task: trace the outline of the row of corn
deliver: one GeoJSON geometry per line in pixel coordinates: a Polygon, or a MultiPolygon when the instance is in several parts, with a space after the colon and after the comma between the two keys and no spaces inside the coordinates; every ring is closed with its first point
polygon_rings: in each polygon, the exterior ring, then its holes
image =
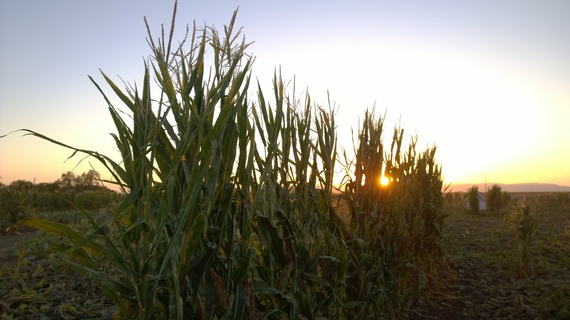
{"type": "Polygon", "coordinates": [[[247,44],[234,27],[235,15],[221,36],[214,28],[193,29],[179,45],[173,45],[172,35],[156,39],[148,32],[152,56],[146,63],[142,83],[122,90],[107,76],[102,75],[114,94],[112,99],[93,81],[107,102],[116,130],[113,136],[121,157],[118,161],[93,151],[77,149],[31,131],[33,135],[93,156],[102,162],[114,176],[110,181],[123,190],[125,197],[112,209],[114,220],[100,225],[80,208],[92,225],[90,232],[81,233],[64,224],[38,219],[24,220],[24,224],[67,237],[70,241],[70,247],[60,249],[68,254],[69,265],[79,273],[96,282],[116,305],[115,315],[122,319],[319,319],[379,319],[396,317],[433,282],[441,261],[442,193],[441,169],[435,162],[435,147],[418,153],[414,138],[407,148],[403,143],[403,131],[396,128],[389,146],[383,140],[384,120],[367,111],[353,150],[345,151],[344,178],[339,186],[334,180],[338,154],[334,109],[319,106],[306,95],[302,100],[292,94],[278,74],[274,77],[272,97],[264,95],[260,85],[250,85],[253,59],[246,54],[247,44]],[[377,180],[384,174],[391,183],[382,187],[377,180]]]}

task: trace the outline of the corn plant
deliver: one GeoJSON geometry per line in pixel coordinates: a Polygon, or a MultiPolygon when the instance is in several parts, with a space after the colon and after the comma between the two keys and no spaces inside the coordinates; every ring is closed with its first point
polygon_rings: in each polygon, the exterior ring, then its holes
{"type": "Polygon", "coordinates": [[[530,205],[524,197],[514,205],[511,219],[514,224],[514,229],[519,240],[520,256],[521,267],[523,272],[527,273],[532,271],[532,241],[535,230],[537,226],[538,222],[534,214],[532,214],[530,205]]]}
{"type": "Polygon", "coordinates": [[[468,210],[473,213],[477,214],[480,212],[479,201],[479,197],[478,186],[473,186],[467,191],[468,210]]]}
{"type": "Polygon", "coordinates": [[[428,283],[430,276],[435,276],[442,259],[441,230],[445,216],[441,209],[443,202],[441,169],[435,160],[435,147],[422,152],[416,152],[417,139],[413,138],[406,151],[403,147],[403,129],[395,128],[389,148],[383,140],[384,118],[376,119],[372,112],[366,112],[358,138],[358,145],[355,149],[356,160],[346,162],[355,165],[354,176],[347,176],[345,180],[346,195],[351,207],[351,217],[352,233],[347,241],[351,247],[351,259],[348,279],[350,296],[353,300],[347,302],[351,315],[361,319],[368,318],[380,318],[397,316],[408,300],[422,291],[428,283]],[[378,181],[383,174],[392,182],[388,186],[382,187],[378,181]]]}
{"type": "Polygon", "coordinates": [[[323,314],[330,305],[325,298],[318,306],[313,305],[317,293],[325,297],[325,277],[334,278],[334,266],[320,277],[317,272],[323,261],[338,259],[322,254],[328,251],[319,228],[323,223],[317,213],[326,211],[325,222],[335,219],[330,200],[336,140],[331,115],[321,109],[314,120],[309,97],[303,114],[285,94],[283,81],[275,79],[275,111],[270,110],[260,90],[258,111],[249,108],[248,94],[251,59],[245,53],[247,45],[234,30],[235,15],[221,37],[213,28],[197,29],[176,48],[172,48],[173,23],[169,39],[154,40],[148,27],[152,59],[146,63],[141,89],[131,86],[122,91],[104,72],[104,79],[129,113],[133,123],[128,124],[98,84],[93,81],[107,102],[117,131],[113,136],[121,158],[119,162],[93,151],[75,148],[30,130],[25,132],[97,158],[113,173],[113,180],[127,196],[115,209],[111,224],[99,224],[85,211],[77,207],[91,223],[92,230],[84,234],[67,225],[41,219],[24,219],[23,224],[67,237],[74,244],[64,250],[72,259],[69,263],[74,270],[96,281],[117,306],[116,316],[122,318],[235,318],[280,315],[293,319],[308,315],[323,314]],[[213,68],[207,77],[205,64],[207,47],[213,49],[213,68]],[[159,88],[158,98],[153,95],[151,74],[159,88]],[[105,259],[108,267],[102,270],[95,256],[105,259]],[[189,40],[190,51],[186,52],[183,45],[189,40]],[[315,123],[320,134],[313,136],[315,123]],[[255,148],[259,139],[264,148],[255,148]]]}
{"type": "Polygon", "coordinates": [[[501,188],[498,184],[494,184],[487,192],[487,194],[486,194],[488,210],[492,212],[499,212],[502,208],[502,192],[501,188]]]}
{"type": "Polygon", "coordinates": [[[275,106],[270,106],[259,89],[259,107],[254,110],[254,122],[259,132],[265,133],[260,135],[261,145],[253,163],[259,173],[254,193],[254,237],[260,257],[256,264],[256,274],[261,280],[258,284],[271,289],[260,297],[260,310],[290,319],[313,318],[325,316],[342,318],[343,285],[346,269],[346,248],[342,240],[343,224],[336,214],[332,205],[333,176],[336,159],[336,140],[333,111],[312,105],[308,94],[303,104],[293,96],[287,95],[283,80],[275,76],[274,83],[275,106]]]}
{"type": "Polygon", "coordinates": [[[178,46],[172,46],[176,7],[169,35],[154,40],[147,24],[151,57],[145,64],[142,83],[122,90],[103,72],[103,78],[125,110],[119,109],[96,82],[91,79],[106,101],[117,132],[112,134],[120,156],[119,162],[93,151],[73,147],[30,130],[23,130],[30,134],[95,158],[108,168],[113,177],[109,182],[117,185],[126,196],[112,209],[113,219],[105,223],[98,222],[86,211],[74,204],[90,223],[91,229],[83,233],[69,225],[41,219],[27,219],[21,223],[66,237],[72,244],[59,248],[67,254],[71,268],[96,282],[116,306],[116,317],[139,319],[253,319],[380,318],[397,315],[405,300],[418,293],[441,259],[440,230],[443,221],[440,167],[435,164],[435,148],[417,154],[415,140],[406,152],[401,151],[403,131],[396,130],[390,149],[384,147],[382,137],[383,119],[377,121],[367,111],[354,166],[345,167],[351,178],[344,184],[348,191],[343,196],[349,204],[352,218],[347,225],[340,219],[333,204],[333,183],[337,153],[334,107],[325,108],[314,103],[308,94],[301,100],[275,72],[271,99],[266,97],[258,83],[256,95],[250,92],[250,73],[253,60],[246,52],[248,45],[234,26],[236,13],[222,35],[214,28],[193,29],[178,46]],[[381,190],[375,182],[381,173],[387,173],[393,181],[390,187],[381,190]],[[213,61],[209,73],[205,61],[213,61]]]}
{"type": "MultiPolygon", "coordinates": [[[[233,171],[237,156],[244,157],[249,132],[247,92],[252,59],[245,57],[246,42],[238,40],[240,32],[233,29],[235,16],[222,37],[213,29],[195,30],[177,49],[172,47],[173,20],[169,39],[154,40],[147,25],[152,58],[145,65],[142,87],[132,86],[123,91],[103,73],[104,79],[131,115],[132,123],[128,124],[97,83],[93,82],[106,100],[117,131],[113,136],[121,158],[118,162],[92,151],[71,148],[78,152],[84,152],[97,158],[113,172],[114,181],[127,195],[114,210],[114,219],[110,225],[97,225],[86,212],[79,208],[92,223],[92,232],[82,234],[65,225],[43,220],[26,220],[22,223],[66,236],[75,244],[66,251],[76,259],[69,263],[74,270],[96,281],[117,306],[117,316],[121,318],[210,318],[215,315],[238,316],[244,313],[246,302],[246,277],[253,254],[246,238],[235,241],[247,233],[250,223],[235,210],[233,203],[234,189],[241,176],[233,171]],[[207,76],[205,68],[205,52],[209,45],[213,51],[213,71],[207,76]],[[110,267],[101,271],[92,254],[107,256],[110,267]],[[158,97],[153,96],[151,74],[159,88],[158,97]],[[184,50],[187,39],[190,52],[184,50]]],[[[66,145],[34,132],[28,132],[61,145],[66,145]]]]}

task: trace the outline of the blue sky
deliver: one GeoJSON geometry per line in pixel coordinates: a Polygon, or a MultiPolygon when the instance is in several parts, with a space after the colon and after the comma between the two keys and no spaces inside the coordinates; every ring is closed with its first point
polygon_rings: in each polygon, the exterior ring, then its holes
{"type": "MultiPolygon", "coordinates": [[[[239,6],[237,25],[242,26],[247,41],[255,41],[249,49],[256,58],[253,72],[262,85],[269,87],[274,68],[281,67],[285,79],[295,78],[298,92],[307,90],[318,103],[326,105],[327,89],[338,108],[340,144],[350,148],[350,129],[356,127],[366,108],[374,106],[379,115],[386,113],[388,128],[401,123],[409,134],[419,134],[421,147],[435,144],[448,182],[481,182],[485,174],[488,181],[501,183],[538,182],[570,185],[570,29],[570,1],[310,1],[267,2],[263,1],[180,1],[177,22],[179,40],[186,24],[212,25],[220,29],[229,22],[233,11],[239,6]]],[[[149,55],[143,16],[148,18],[152,31],[158,34],[161,23],[169,24],[173,5],[168,1],[87,1],[65,0],[37,1],[0,1],[0,135],[21,128],[33,129],[75,146],[114,154],[110,132],[114,131],[105,103],[87,76],[103,84],[100,69],[117,81],[138,82],[142,77],[144,59],[149,55]]],[[[75,168],[79,158],[64,162],[71,152],[39,140],[14,134],[0,140],[0,182],[8,183],[16,179],[52,181],[70,169],[80,173],[89,169],[87,161],[75,168]]]]}

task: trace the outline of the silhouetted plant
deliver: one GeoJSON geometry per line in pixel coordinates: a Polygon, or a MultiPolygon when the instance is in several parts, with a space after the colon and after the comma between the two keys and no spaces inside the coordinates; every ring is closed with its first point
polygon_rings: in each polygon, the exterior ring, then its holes
{"type": "Polygon", "coordinates": [[[532,238],[538,222],[531,210],[531,207],[525,197],[517,202],[513,209],[512,214],[516,233],[520,242],[519,246],[520,248],[520,257],[522,270],[527,273],[532,271],[532,255],[531,251],[532,243],[532,238]]]}
{"type": "Polygon", "coordinates": [[[502,190],[500,186],[496,184],[494,184],[487,192],[487,209],[492,212],[498,212],[501,210],[502,206],[502,190]]]}
{"type": "Polygon", "coordinates": [[[473,213],[477,214],[480,212],[479,201],[479,195],[478,188],[477,186],[473,186],[468,190],[467,194],[468,210],[473,213]]]}
{"type": "Polygon", "coordinates": [[[442,207],[444,201],[441,168],[435,161],[435,146],[422,152],[417,151],[417,139],[413,137],[407,148],[403,143],[403,129],[395,128],[390,143],[384,141],[384,118],[375,118],[372,112],[367,111],[359,131],[355,151],[356,159],[346,163],[354,163],[354,170],[345,177],[344,183],[351,213],[351,227],[347,242],[349,246],[350,260],[347,292],[353,300],[351,309],[345,311],[348,318],[372,318],[395,317],[402,307],[430,283],[440,266],[442,255],[441,234],[445,216],[442,207]],[[391,183],[382,187],[379,182],[381,176],[387,177],[391,183]]]}
{"type": "Polygon", "coordinates": [[[415,139],[405,148],[402,142],[403,130],[395,129],[389,148],[382,140],[383,119],[378,120],[367,110],[356,148],[355,166],[348,165],[345,198],[351,208],[352,220],[348,226],[338,217],[332,204],[334,168],[337,154],[334,108],[323,108],[313,103],[308,94],[302,102],[293,94],[289,95],[284,81],[275,73],[271,100],[265,98],[259,84],[257,94],[252,97],[250,90],[250,69],[254,59],[245,52],[248,46],[234,27],[237,11],[221,36],[214,28],[195,29],[176,47],[172,47],[174,20],[168,38],[154,39],[149,31],[149,43],[153,56],[145,65],[142,84],[122,90],[104,73],[104,79],[127,111],[120,111],[94,81],[107,103],[116,128],[113,138],[120,153],[119,162],[93,151],[75,148],[30,130],[24,130],[30,134],[96,158],[110,170],[112,181],[127,195],[112,209],[113,221],[99,224],[85,209],[72,202],[90,224],[90,230],[82,233],[69,225],[41,219],[27,219],[21,223],[68,238],[70,245],[64,249],[72,269],[96,282],[115,304],[117,318],[157,319],[242,319],[393,318],[437,276],[442,257],[441,230],[444,221],[441,168],[435,161],[435,147],[418,152],[415,139]],[[382,172],[393,181],[384,189],[379,187],[378,180],[382,172]],[[210,75],[205,75],[206,61],[212,61],[210,75]],[[158,96],[150,87],[158,84],[158,96]]]}

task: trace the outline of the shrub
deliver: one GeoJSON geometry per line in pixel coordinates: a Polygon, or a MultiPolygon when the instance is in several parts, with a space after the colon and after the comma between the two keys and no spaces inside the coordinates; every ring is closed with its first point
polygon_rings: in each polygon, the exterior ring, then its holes
{"type": "Polygon", "coordinates": [[[7,227],[26,217],[29,213],[33,211],[33,207],[36,197],[36,193],[31,182],[22,180],[13,181],[10,185],[0,187],[0,232],[4,232],[7,227]]]}
{"type": "Polygon", "coordinates": [[[77,205],[83,208],[92,209],[96,209],[105,208],[111,206],[112,204],[120,199],[120,195],[116,192],[109,189],[103,188],[98,188],[91,190],[86,190],[75,193],[73,197],[74,200],[77,205]]]}

